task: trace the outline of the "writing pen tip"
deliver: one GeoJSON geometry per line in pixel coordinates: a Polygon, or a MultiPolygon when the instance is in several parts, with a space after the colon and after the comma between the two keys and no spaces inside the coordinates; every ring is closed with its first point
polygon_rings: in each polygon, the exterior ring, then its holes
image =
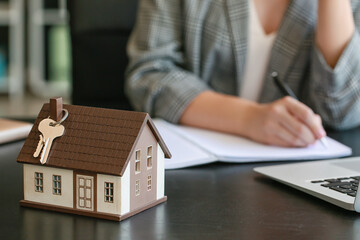
{"type": "Polygon", "coordinates": [[[324,137],[320,139],[320,141],[325,148],[328,148],[328,142],[326,138],[327,137],[324,137]]]}

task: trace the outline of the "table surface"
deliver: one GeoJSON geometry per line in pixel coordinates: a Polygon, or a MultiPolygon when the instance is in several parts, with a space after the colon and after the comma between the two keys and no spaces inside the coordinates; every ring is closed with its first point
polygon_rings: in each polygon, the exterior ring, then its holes
{"type": "MultiPolygon", "coordinates": [[[[70,240],[75,239],[192,239],[324,239],[360,239],[360,214],[342,209],[316,198],[269,179],[253,172],[254,167],[279,163],[235,164],[225,164],[219,163],[184,169],[166,171],[166,187],[165,192],[168,197],[168,201],[119,223],[105,220],[20,207],[18,202],[23,197],[22,168],[21,164],[16,163],[17,156],[23,144],[23,141],[0,145],[0,239],[25,239],[29,240],[56,239],[70,240]]],[[[353,156],[359,156],[360,128],[342,132],[327,132],[330,136],[353,148],[353,156]]]]}

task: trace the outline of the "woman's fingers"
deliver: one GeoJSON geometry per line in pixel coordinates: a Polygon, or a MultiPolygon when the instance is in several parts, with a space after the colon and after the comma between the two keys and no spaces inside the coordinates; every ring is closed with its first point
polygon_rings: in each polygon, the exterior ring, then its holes
{"type": "Polygon", "coordinates": [[[275,132],[279,139],[280,139],[285,142],[286,142],[288,148],[289,147],[304,147],[310,144],[306,143],[308,142],[303,141],[300,137],[296,136],[285,127],[281,125],[279,125],[279,131],[275,132]]]}
{"type": "Polygon", "coordinates": [[[285,147],[303,147],[309,145],[299,137],[290,132],[288,128],[284,126],[280,123],[276,123],[271,129],[272,133],[270,135],[274,136],[273,137],[272,141],[271,145],[272,144],[285,147]]]}
{"type": "MultiPolygon", "coordinates": [[[[327,134],[326,133],[322,125],[322,122],[320,116],[316,114],[308,107],[304,104],[290,97],[284,97],[282,100],[284,101],[285,105],[290,113],[310,129],[315,139],[318,139],[323,137],[327,134]]],[[[299,132],[303,131],[300,129],[298,129],[299,132]]]]}
{"type": "Polygon", "coordinates": [[[293,137],[292,141],[294,141],[294,143],[299,139],[306,145],[308,145],[314,143],[316,139],[311,129],[306,125],[302,122],[300,121],[291,114],[285,109],[280,119],[280,124],[286,128],[292,136],[293,137]]]}
{"type": "MultiPolygon", "coordinates": [[[[287,147],[303,147],[309,145],[308,143],[304,141],[298,136],[297,136],[290,132],[290,130],[282,124],[281,123],[278,118],[273,118],[274,116],[264,123],[265,130],[262,141],[266,143],[266,144],[282,146],[287,147]]],[[[277,116],[280,117],[282,116],[277,116]]]]}
{"type": "Polygon", "coordinates": [[[325,135],[320,117],[312,112],[310,108],[298,101],[289,97],[285,97],[277,101],[267,104],[259,105],[249,114],[251,120],[248,125],[249,133],[248,137],[256,141],[257,141],[272,145],[276,145],[286,147],[304,147],[314,143],[318,139],[325,135]]]}

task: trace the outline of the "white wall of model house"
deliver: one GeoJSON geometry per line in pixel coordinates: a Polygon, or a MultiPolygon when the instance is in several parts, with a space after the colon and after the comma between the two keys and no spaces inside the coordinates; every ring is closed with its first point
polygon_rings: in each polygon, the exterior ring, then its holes
{"type": "Polygon", "coordinates": [[[73,171],[71,170],[62,169],[36,165],[24,164],[23,168],[24,174],[24,199],[30,201],[59,206],[73,208],[73,171]],[[43,174],[43,192],[35,192],[35,175],[36,171],[43,174]],[[53,175],[57,175],[61,176],[61,194],[57,195],[53,194],[53,175]]]}
{"type": "Polygon", "coordinates": [[[164,157],[165,159],[164,153],[162,149],[158,143],[157,146],[157,200],[164,197],[164,188],[165,190],[164,182],[165,178],[164,167],[164,157]]]}
{"type": "MultiPolygon", "coordinates": [[[[29,164],[24,164],[23,170],[24,172],[24,199],[30,201],[59,206],[73,208],[73,170],[69,170],[29,164]],[[61,195],[57,195],[53,194],[53,175],[57,175],[61,176],[61,195]],[[37,172],[43,174],[43,192],[39,192],[35,191],[35,173],[37,172]]],[[[129,163],[122,177],[102,174],[97,174],[97,211],[105,213],[123,215],[130,212],[130,165],[129,163]],[[113,203],[105,202],[104,197],[105,187],[105,182],[110,182],[114,184],[114,199],[113,203]]],[[[158,155],[157,172],[157,193],[156,198],[160,199],[164,197],[164,153],[158,143],[157,145],[158,155]]]]}
{"type": "MultiPolygon", "coordinates": [[[[73,208],[73,171],[71,170],[62,169],[36,165],[24,164],[24,199],[30,201],[59,206],[73,208]],[[61,195],[53,195],[53,175],[57,175],[61,176],[61,195]],[[37,172],[43,174],[43,192],[35,192],[35,173],[37,172]]],[[[122,215],[128,213],[130,210],[130,171],[128,165],[122,177],[102,174],[97,174],[97,211],[105,213],[122,215]],[[114,183],[114,202],[112,203],[105,202],[104,196],[105,188],[104,190],[105,182],[109,182],[114,183]]]]}
{"type": "Polygon", "coordinates": [[[130,165],[129,163],[122,177],[102,174],[97,174],[97,211],[100,212],[112,214],[116,214],[123,215],[130,212],[130,165]],[[105,189],[105,182],[109,182],[114,184],[114,195],[113,203],[105,202],[104,195],[105,189]]]}
{"type": "Polygon", "coordinates": [[[125,171],[124,172],[123,176],[121,178],[121,215],[123,215],[129,212],[130,212],[130,164],[128,164],[125,171]]]}
{"type": "Polygon", "coordinates": [[[97,174],[97,211],[100,212],[114,214],[119,214],[120,216],[121,210],[121,178],[117,176],[107,175],[101,174],[97,174]],[[113,202],[106,202],[105,199],[105,184],[106,182],[113,183],[113,202]]]}

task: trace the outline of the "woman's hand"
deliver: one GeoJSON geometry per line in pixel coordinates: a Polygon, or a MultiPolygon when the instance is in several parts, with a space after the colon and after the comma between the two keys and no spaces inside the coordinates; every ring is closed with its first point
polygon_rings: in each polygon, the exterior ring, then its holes
{"type": "Polygon", "coordinates": [[[249,138],[262,143],[287,147],[303,147],[312,144],[317,140],[325,136],[326,134],[323,128],[320,116],[316,114],[308,107],[302,103],[290,97],[286,97],[269,104],[258,104],[249,109],[248,114],[247,125],[248,127],[244,135],[249,138]]]}
{"type": "Polygon", "coordinates": [[[184,112],[179,121],[181,124],[234,134],[246,137],[258,142],[274,145],[289,147],[302,147],[313,143],[318,139],[326,135],[322,125],[320,117],[304,104],[290,97],[285,97],[279,100],[269,104],[260,104],[249,101],[233,96],[226,95],[210,91],[207,91],[202,93],[193,100],[184,112]]]}

